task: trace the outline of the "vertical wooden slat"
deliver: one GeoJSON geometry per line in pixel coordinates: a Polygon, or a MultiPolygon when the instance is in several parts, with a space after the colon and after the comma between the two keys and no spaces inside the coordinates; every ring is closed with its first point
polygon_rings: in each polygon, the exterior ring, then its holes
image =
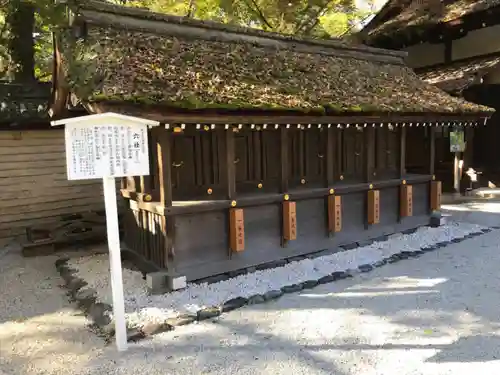
{"type": "Polygon", "coordinates": [[[229,221],[230,226],[229,230],[230,234],[230,249],[234,252],[240,252],[244,250],[245,246],[244,220],[244,210],[240,208],[234,208],[229,211],[230,220],[229,221]]]}
{"type": "Polygon", "coordinates": [[[413,187],[410,185],[402,185],[400,189],[400,216],[403,217],[407,217],[412,216],[413,212],[413,187]]]}
{"type": "Polygon", "coordinates": [[[217,185],[220,181],[219,164],[219,159],[218,157],[220,148],[219,137],[220,131],[216,131],[211,133],[210,146],[210,148],[212,156],[212,161],[211,165],[212,171],[212,177],[213,183],[217,185]]]}
{"type": "Polygon", "coordinates": [[[261,148],[262,146],[260,137],[262,133],[259,131],[254,131],[253,134],[253,148],[254,160],[255,160],[253,172],[254,172],[253,176],[252,176],[254,180],[261,180],[262,178],[262,162],[261,155],[262,157],[261,148]]]}
{"type": "Polygon", "coordinates": [[[283,204],[283,235],[284,239],[288,240],[295,240],[297,236],[296,208],[296,202],[285,201],[283,204]]]}
{"type": "Polygon", "coordinates": [[[235,154],[235,136],[233,130],[225,130],[226,148],[226,161],[225,165],[226,173],[224,174],[226,185],[226,195],[228,199],[234,199],[236,195],[236,177],[235,154]]]}
{"type": "Polygon", "coordinates": [[[328,198],[328,218],[329,232],[332,233],[340,232],[342,229],[342,215],[341,196],[334,195],[330,195],[328,198]]]}
{"type": "Polygon", "coordinates": [[[435,173],[435,161],[436,155],[435,134],[436,134],[435,127],[430,126],[429,131],[429,143],[430,151],[429,149],[430,154],[429,163],[429,174],[434,175],[435,173]]]}
{"type": "Polygon", "coordinates": [[[283,125],[280,129],[280,157],[281,164],[280,183],[280,191],[283,193],[288,191],[288,166],[289,162],[288,143],[288,132],[283,125]]]}
{"type": "Polygon", "coordinates": [[[326,131],[327,140],[326,138],[325,162],[326,174],[326,185],[327,187],[331,186],[334,182],[336,170],[335,165],[336,158],[335,155],[336,148],[335,145],[334,130],[329,128],[326,131]]]}
{"type": "Polygon", "coordinates": [[[406,128],[401,126],[400,131],[400,142],[399,151],[400,155],[399,168],[399,177],[402,178],[405,176],[406,172],[406,128]]]}
{"type": "Polygon", "coordinates": [[[157,155],[158,181],[159,185],[158,187],[160,204],[166,207],[171,207],[173,202],[172,189],[172,134],[165,129],[160,129],[157,140],[157,155]]]}
{"type": "Polygon", "coordinates": [[[378,224],[380,221],[380,191],[378,190],[371,190],[369,191],[368,192],[368,224],[372,225],[373,224],[378,224]]]}
{"type": "MultiPolygon", "coordinates": [[[[285,194],[288,190],[289,174],[289,157],[288,138],[289,134],[285,126],[280,126],[280,161],[281,165],[280,174],[280,192],[285,194]]],[[[281,225],[282,223],[283,232],[281,238],[281,246],[286,248],[288,239],[286,233],[287,220],[284,215],[285,211],[285,204],[290,202],[284,202],[282,206],[281,225]]]]}
{"type": "Polygon", "coordinates": [[[375,129],[372,127],[368,127],[364,129],[365,134],[364,135],[365,157],[365,181],[368,182],[373,180],[375,164],[375,129]]]}
{"type": "Polygon", "coordinates": [[[160,227],[161,231],[160,242],[160,248],[162,252],[163,259],[162,266],[167,269],[168,269],[169,263],[169,256],[167,244],[168,243],[167,238],[166,220],[167,220],[165,216],[161,216],[160,219],[160,227]]]}
{"type": "Polygon", "coordinates": [[[441,181],[431,181],[430,203],[430,207],[432,211],[436,211],[440,210],[441,204],[441,200],[442,188],[441,181]]]}
{"type": "Polygon", "coordinates": [[[344,151],[344,130],[340,129],[336,129],[336,161],[335,165],[336,165],[335,171],[336,175],[335,176],[335,180],[337,180],[340,176],[344,174],[344,160],[345,156],[344,151]]]}

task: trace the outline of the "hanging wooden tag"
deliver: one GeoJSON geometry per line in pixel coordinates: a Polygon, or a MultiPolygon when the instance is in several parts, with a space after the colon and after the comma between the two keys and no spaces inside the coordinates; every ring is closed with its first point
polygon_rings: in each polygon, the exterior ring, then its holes
{"type": "Polygon", "coordinates": [[[342,215],[341,196],[329,195],[328,198],[328,218],[329,232],[333,233],[334,232],[340,232],[342,228],[342,215]]]}
{"type": "Polygon", "coordinates": [[[380,191],[378,190],[371,190],[369,191],[368,192],[368,224],[378,224],[380,221],[380,191]]]}
{"type": "Polygon", "coordinates": [[[296,210],[296,202],[286,201],[283,204],[283,236],[285,240],[295,240],[297,236],[296,210]]]}
{"type": "Polygon", "coordinates": [[[413,189],[411,185],[402,185],[400,189],[400,216],[403,217],[407,217],[412,216],[413,212],[413,189]]]}
{"type": "Polygon", "coordinates": [[[244,220],[244,210],[240,208],[233,208],[229,210],[230,222],[230,247],[233,252],[240,252],[244,250],[245,246],[244,220]]]}
{"type": "Polygon", "coordinates": [[[441,198],[442,190],[441,181],[431,181],[431,194],[430,198],[431,210],[436,211],[436,210],[440,210],[441,206],[441,198]]]}

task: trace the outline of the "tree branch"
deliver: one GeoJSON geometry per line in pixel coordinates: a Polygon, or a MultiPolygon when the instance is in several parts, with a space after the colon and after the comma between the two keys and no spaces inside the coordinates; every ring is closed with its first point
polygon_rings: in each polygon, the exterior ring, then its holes
{"type": "Polygon", "coordinates": [[[260,20],[272,30],[274,30],[274,28],[269,22],[266,18],[258,5],[255,0],[244,0],[244,1],[247,6],[253,13],[257,15],[260,20]],[[253,7],[250,5],[248,1],[250,1],[253,5],[253,7]]]}
{"type": "Polygon", "coordinates": [[[192,18],[196,10],[195,1],[196,0],[190,0],[187,13],[186,16],[188,18],[192,18]]]}
{"type": "Polygon", "coordinates": [[[304,22],[300,29],[297,29],[296,34],[300,32],[302,28],[306,27],[306,29],[301,33],[304,35],[309,35],[310,32],[316,27],[319,22],[319,19],[323,13],[327,10],[333,1],[334,0],[329,0],[324,3],[322,7],[317,11],[315,16],[310,18],[309,21],[314,20],[311,24],[307,25],[307,22],[304,22]]]}

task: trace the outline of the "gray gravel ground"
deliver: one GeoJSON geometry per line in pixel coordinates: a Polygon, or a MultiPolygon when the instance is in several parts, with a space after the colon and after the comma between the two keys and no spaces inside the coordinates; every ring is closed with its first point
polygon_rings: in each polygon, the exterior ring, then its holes
{"type": "MultiPolygon", "coordinates": [[[[84,328],[84,318],[75,315],[58,285],[59,281],[50,258],[23,260],[11,254],[0,259],[0,369],[6,374],[86,374],[91,375],[180,374],[267,374],[408,375],[467,374],[500,375],[500,230],[457,244],[451,245],[436,252],[390,265],[352,279],[326,285],[297,294],[288,295],[273,303],[249,306],[222,316],[216,320],[185,327],[133,345],[126,354],[118,354],[110,347],[105,348],[101,342],[84,328]]],[[[500,222],[499,213],[487,214],[487,220],[480,211],[467,216],[468,220],[494,225],[500,222]]]]}

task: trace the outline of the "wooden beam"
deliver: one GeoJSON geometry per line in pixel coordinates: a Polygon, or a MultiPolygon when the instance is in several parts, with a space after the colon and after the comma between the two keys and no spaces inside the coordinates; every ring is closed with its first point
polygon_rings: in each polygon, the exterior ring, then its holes
{"type": "Polygon", "coordinates": [[[288,130],[283,127],[280,130],[280,159],[281,163],[280,178],[280,190],[283,194],[288,191],[288,178],[289,180],[288,171],[289,156],[288,149],[288,130]]]}
{"type": "Polygon", "coordinates": [[[255,110],[224,111],[211,109],[203,110],[182,110],[159,105],[151,105],[145,106],[123,102],[104,101],[87,104],[86,108],[93,113],[102,113],[111,111],[133,116],[139,116],[169,124],[177,124],[181,123],[188,124],[253,124],[257,125],[270,124],[277,124],[285,126],[287,124],[339,124],[384,123],[439,122],[446,122],[483,121],[491,116],[491,113],[453,114],[427,113],[404,114],[388,113],[345,114],[341,115],[317,113],[317,115],[304,113],[299,111],[273,111],[255,110]]]}
{"type": "Polygon", "coordinates": [[[234,133],[231,129],[225,131],[226,155],[226,160],[225,167],[226,171],[225,175],[226,189],[226,194],[228,199],[234,199],[236,196],[236,177],[235,154],[235,137],[234,133]]]}
{"type": "Polygon", "coordinates": [[[335,165],[336,146],[334,130],[335,129],[327,128],[326,139],[325,161],[326,187],[330,186],[334,183],[336,170],[335,165]]]}
{"type": "Polygon", "coordinates": [[[399,169],[399,177],[402,178],[406,175],[406,127],[401,127],[400,132],[400,143],[399,150],[400,154],[399,169]]]}
{"type": "Polygon", "coordinates": [[[375,166],[375,129],[372,127],[368,127],[364,129],[365,135],[364,133],[365,153],[365,181],[368,182],[372,181],[374,176],[375,166]]]}
{"type": "Polygon", "coordinates": [[[172,189],[172,156],[171,158],[172,150],[172,133],[166,130],[159,128],[156,145],[157,159],[158,163],[157,164],[158,183],[159,199],[161,204],[165,207],[171,207],[173,202],[172,189]]]}
{"type": "Polygon", "coordinates": [[[429,168],[429,174],[434,175],[435,173],[435,157],[436,153],[435,136],[435,128],[430,126],[429,131],[430,131],[429,138],[429,143],[430,151],[429,149],[430,154],[429,163],[430,163],[429,168]]]}

